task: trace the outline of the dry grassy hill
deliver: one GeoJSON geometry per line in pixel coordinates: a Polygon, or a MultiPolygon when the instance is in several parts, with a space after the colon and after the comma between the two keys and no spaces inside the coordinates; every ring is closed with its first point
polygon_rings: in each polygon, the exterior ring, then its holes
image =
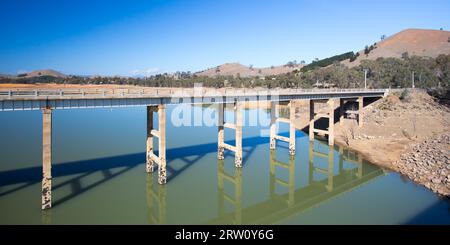
{"type": "Polygon", "coordinates": [[[22,76],[27,77],[33,77],[44,76],[61,77],[66,77],[66,75],[57,71],[50,69],[46,69],[42,70],[38,70],[34,71],[24,74],[22,74],[22,76]]]}
{"type": "Polygon", "coordinates": [[[295,70],[299,70],[303,65],[298,65],[300,64],[289,66],[277,66],[262,68],[257,68],[255,67],[251,68],[238,63],[227,63],[222,65],[199,72],[196,73],[196,75],[201,76],[207,76],[211,77],[222,76],[237,76],[238,73],[242,77],[252,77],[263,76],[278,75],[287,73],[291,72],[295,70]]]}
{"type": "Polygon", "coordinates": [[[407,29],[400,32],[377,43],[375,47],[368,55],[364,54],[364,50],[359,51],[360,56],[354,62],[344,61],[342,63],[350,67],[359,65],[361,61],[365,59],[374,60],[380,57],[392,57],[401,58],[403,53],[408,52],[409,57],[413,55],[431,57],[436,57],[441,54],[450,54],[450,44],[449,40],[450,36],[450,31],[431,30],[419,29],[407,29]]]}

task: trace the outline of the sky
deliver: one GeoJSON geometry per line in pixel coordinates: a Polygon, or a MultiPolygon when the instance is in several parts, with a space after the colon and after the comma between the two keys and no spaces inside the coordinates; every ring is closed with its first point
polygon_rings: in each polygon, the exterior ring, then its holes
{"type": "Polygon", "coordinates": [[[204,70],[228,62],[236,62],[257,67],[281,65],[293,60],[310,62],[315,58],[324,58],[345,52],[362,50],[364,46],[380,40],[381,35],[391,35],[408,28],[441,29],[450,30],[450,1],[446,0],[291,0],[117,0],[113,1],[101,0],[18,0],[10,1],[0,1],[0,29],[2,34],[0,40],[0,74],[15,74],[40,69],[54,69],[66,74],[83,75],[119,75],[123,76],[148,75],[165,72],[204,70]]]}

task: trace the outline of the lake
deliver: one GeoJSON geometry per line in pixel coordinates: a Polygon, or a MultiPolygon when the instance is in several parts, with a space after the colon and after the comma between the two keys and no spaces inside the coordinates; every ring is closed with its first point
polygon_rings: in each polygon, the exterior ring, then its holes
{"type": "MultiPolygon", "coordinates": [[[[383,170],[365,160],[360,156],[339,146],[330,147],[324,142],[317,140],[310,144],[307,134],[296,130],[296,157],[289,156],[287,143],[277,142],[276,150],[269,150],[269,137],[261,132],[267,132],[268,126],[244,126],[243,131],[243,169],[234,169],[234,153],[225,151],[225,160],[217,161],[217,127],[172,125],[170,118],[173,107],[167,106],[167,163],[168,181],[166,185],[157,185],[157,173],[147,174],[145,170],[146,114],[145,107],[111,109],[78,109],[53,111],[53,208],[41,212],[42,144],[42,111],[0,112],[0,224],[450,224],[450,202],[397,174],[383,170]]],[[[268,113],[261,109],[246,109],[246,119],[255,110],[263,115],[268,113]]],[[[288,126],[280,125],[281,134],[288,135],[288,126]]],[[[225,140],[233,140],[231,132],[225,129],[225,140]]]]}

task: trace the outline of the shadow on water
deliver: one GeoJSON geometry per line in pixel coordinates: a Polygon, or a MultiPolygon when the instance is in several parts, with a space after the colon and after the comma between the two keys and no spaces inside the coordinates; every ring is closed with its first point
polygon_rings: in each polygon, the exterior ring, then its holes
{"type": "MultiPolygon", "coordinates": [[[[65,186],[70,186],[71,193],[60,199],[53,202],[54,207],[81,194],[138,166],[145,163],[146,152],[109,157],[78,161],[57,164],[53,164],[52,169],[52,174],[53,178],[74,175],[78,176],[53,186],[53,191],[65,186]],[[100,171],[103,177],[99,180],[89,185],[82,185],[82,179],[87,177],[100,171]],[[121,168],[120,171],[111,171],[116,168],[121,168]]],[[[168,179],[172,180],[206,155],[217,151],[217,143],[213,143],[201,144],[197,145],[177,148],[167,150],[167,163],[168,179]],[[183,167],[176,169],[169,164],[175,160],[180,160],[184,163],[183,167]],[[187,157],[197,156],[192,160],[187,157]]],[[[41,182],[42,176],[42,166],[0,172],[0,187],[4,186],[21,184],[18,186],[0,193],[0,197],[22,189],[34,184],[41,182]]],[[[244,166],[256,147],[259,145],[268,143],[269,139],[260,137],[243,138],[243,162],[244,166]]],[[[231,152],[226,151],[225,156],[235,157],[231,152]]],[[[228,145],[235,142],[227,141],[228,145]]]]}
{"type": "Polygon", "coordinates": [[[419,213],[404,223],[406,225],[422,225],[426,224],[439,225],[445,224],[448,225],[449,223],[450,211],[450,198],[442,197],[441,197],[443,201],[436,202],[436,203],[429,207],[425,210],[419,213]],[[441,211],[439,210],[446,209],[448,210],[447,216],[443,216],[441,211]]]}

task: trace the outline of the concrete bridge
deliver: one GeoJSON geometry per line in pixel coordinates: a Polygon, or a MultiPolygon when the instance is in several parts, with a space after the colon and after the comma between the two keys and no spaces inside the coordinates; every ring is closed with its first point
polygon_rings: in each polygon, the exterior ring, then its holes
{"type": "Polygon", "coordinates": [[[309,137],[313,142],[315,133],[327,135],[329,145],[334,145],[334,106],[335,100],[339,100],[340,108],[340,120],[348,113],[355,114],[360,126],[362,125],[362,109],[364,105],[364,98],[384,96],[388,91],[383,89],[329,89],[325,90],[285,89],[209,89],[198,87],[190,89],[181,88],[103,89],[84,89],[80,90],[66,89],[33,90],[29,89],[0,90],[0,111],[42,110],[43,116],[43,152],[42,209],[51,208],[51,197],[52,129],[52,111],[58,109],[130,107],[141,106],[147,107],[147,159],[146,170],[149,174],[155,170],[155,164],[158,168],[158,181],[161,185],[167,182],[166,171],[166,105],[187,104],[218,104],[218,159],[223,160],[225,148],[235,153],[235,167],[242,168],[242,146],[243,106],[244,102],[271,101],[270,149],[275,149],[275,141],[279,140],[289,142],[289,155],[295,155],[295,108],[295,101],[300,100],[308,100],[310,105],[309,128],[309,137]],[[290,127],[289,137],[277,135],[276,122],[288,123],[290,127]],[[235,145],[231,145],[224,142],[224,128],[234,129],[235,135],[235,145]],[[227,104],[234,104],[233,110],[235,115],[235,122],[225,122],[224,114],[227,104]],[[347,101],[354,101],[358,103],[358,110],[346,112],[343,105],[347,101]],[[315,122],[322,118],[328,119],[328,128],[324,130],[315,128],[315,122]],[[277,111],[283,107],[289,109],[289,118],[277,117],[277,111]],[[314,108],[316,103],[326,103],[326,112],[316,113],[314,108]],[[153,152],[153,137],[158,138],[158,156],[153,152]],[[158,125],[153,125],[153,118],[156,114],[158,118],[158,125]]]}

